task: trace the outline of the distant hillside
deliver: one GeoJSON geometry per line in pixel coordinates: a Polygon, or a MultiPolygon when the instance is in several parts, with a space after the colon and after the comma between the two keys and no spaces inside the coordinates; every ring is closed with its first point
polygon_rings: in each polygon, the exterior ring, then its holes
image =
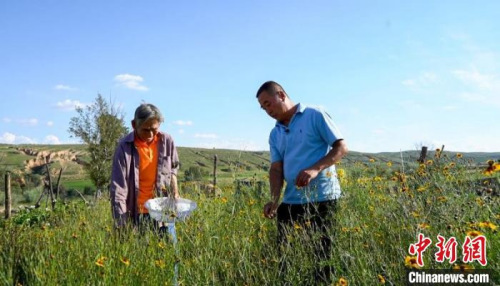
{"type": "MultiPolygon", "coordinates": [[[[0,171],[9,170],[19,173],[26,172],[39,172],[40,167],[43,163],[43,158],[49,156],[52,162],[51,169],[65,168],[63,178],[67,180],[75,180],[86,177],[82,167],[87,158],[85,145],[16,145],[0,144],[0,171]]],[[[267,170],[270,156],[268,151],[247,151],[220,149],[210,149],[183,147],[178,147],[179,156],[181,161],[181,171],[186,170],[193,166],[197,166],[211,173],[213,169],[214,156],[218,155],[218,172],[230,174],[244,172],[250,173],[267,170]]],[[[345,163],[362,162],[367,162],[371,159],[382,162],[390,162],[394,164],[414,162],[419,158],[420,151],[412,151],[369,153],[350,151],[344,160],[345,163]]],[[[488,160],[500,160],[500,152],[489,153],[481,152],[461,153],[463,159],[477,165],[485,165],[488,160]]],[[[456,152],[445,152],[441,156],[451,158],[457,156],[456,152]]],[[[436,151],[432,150],[428,152],[427,158],[433,158],[436,151]]]]}

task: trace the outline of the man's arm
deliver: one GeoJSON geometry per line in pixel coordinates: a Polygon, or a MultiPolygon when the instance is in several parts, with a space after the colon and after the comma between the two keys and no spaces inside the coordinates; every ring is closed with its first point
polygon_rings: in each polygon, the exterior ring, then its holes
{"type": "Polygon", "coordinates": [[[283,167],[283,161],[279,161],[271,164],[269,173],[269,177],[271,197],[271,201],[267,203],[264,207],[264,215],[268,218],[273,218],[275,215],[279,204],[279,200],[281,195],[281,191],[283,187],[284,182],[283,167]]]}
{"type": "Polygon", "coordinates": [[[296,185],[299,187],[303,187],[309,185],[310,181],[317,177],[318,173],[331,166],[340,160],[344,156],[348,153],[348,149],[346,144],[343,139],[335,141],[333,145],[331,150],[325,156],[310,167],[303,170],[297,175],[296,180],[296,185]]]}

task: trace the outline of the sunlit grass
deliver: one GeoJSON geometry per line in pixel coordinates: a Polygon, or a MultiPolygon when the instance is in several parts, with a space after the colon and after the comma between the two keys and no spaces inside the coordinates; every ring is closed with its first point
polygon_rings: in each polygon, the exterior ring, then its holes
{"type": "MultiPolygon", "coordinates": [[[[89,207],[81,202],[58,206],[54,213],[43,210],[20,214],[7,222],[3,221],[0,239],[0,284],[12,285],[18,282],[24,285],[172,285],[174,276],[173,266],[178,261],[179,269],[178,282],[182,285],[276,285],[282,282],[277,274],[280,258],[277,254],[275,221],[262,217],[262,207],[268,197],[267,186],[260,194],[257,187],[242,187],[237,191],[234,183],[222,187],[222,195],[213,197],[187,192],[182,195],[196,201],[199,207],[187,221],[177,223],[178,252],[168,240],[162,240],[152,233],[140,236],[133,230],[124,231],[119,238],[113,232],[109,202],[104,199],[89,207]]],[[[499,171],[486,175],[480,170],[471,168],[462,156],[434,157],[423,164],[412,163],[405,165],[405,171],[399,166],[382,161],[341,163],[338,174],[345,194],[338,204],[337,223],[330,231],[335,240],[332,261],[326,262],[335,267],[334,283],[341,285],[403,285],[405,280],[405,269],[417,267],[415,260],[408,252],[409,245],[416,242],[419,232],[432,239],[432,244],[423,255],[424,269],[491,269],[498,278],[500,266],[500,236],[498,230],[500,223],[500,196],[498,187],[499,171]],[[486,237],[488,265],[484,267],[477,262],[462,263],[461,246],[466,236],[473,237],[479,233],[486,237]],[[438,234],[447,239],[455,237],[458,243],[456,261],[452,266],[448,261],[438,262],[434,258],[438,234]]],[[[316,259],[311,253],[311,245],[301,233],[303,229],[299,227],[290,230],[294,249],[284,249],[289,262],[284,279],[294,285],[309,285],[313,283],[311,272],[316,259]]]]}

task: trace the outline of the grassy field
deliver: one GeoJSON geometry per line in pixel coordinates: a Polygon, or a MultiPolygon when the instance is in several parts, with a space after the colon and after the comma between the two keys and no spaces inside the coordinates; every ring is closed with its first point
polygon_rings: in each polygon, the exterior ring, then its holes
{"type": "MultiPolygon", "coordinates": [[[[268,199],[268,187],[241,186],[238,190],[229,178],[244,178],[253,174],[257,180],[266,180],[265,172],[254,172],[267,155],[242,153],[238,155],[229,152],[226,158],[217,154],[229,163],[220,167],[230,169],[226,174],[227,183],[221,185],[222,196],[210,197],[193,189],[181,191],[181,195],[198,202],[198,208],[186,221],[176,223],[178,237],[177,252],[168,240],[161,239],[148,232],[141,236],[134,230],[125,230],[120,238],[113,230],[108,200],[102,199],[87,205],[79,201],[58,205],[55,211],[36,210],[24,211],[7,221],[1,221],[0,248],[0,283],[6,285],[19,283],[23,285],[172,285],[174,277],[173,264],[179,262],[178,282],[182,285],[280,285],[285,281],[292,285],[313,285],[311,273],[316,258],[310,254],[310,246],[300,227],[291,229],[289,235],[294,247],[285,249],[288,260],[284,281],[276,275],[280,261],[275,244],[276,222],[262,217],[262,207],[268,199]],[[246,167],[231,168],[231,166],[256,166],[249,172],[246,167]]],[[[486,174],[464,155],[448,153],[437,156],[431,153],[431,157],[421,165],[408,158],[403,165],[391,156],[380,158],[372,155],[360,154],[361,160],[345,160],[337,166],[343,192],[336,218],[337,224],[329,230],[335,241],[332,260],[327,262],[335,268],[334,284],[343,285],[404,285],[406,269],[450,269],[459,268],[490,269],[493,281],[500,281],[500,235],[497,228],[500,223],[500,172],[486,174]],[[483,266],[477,261],[463,262],[463,245],[467,237],[473,239],[485,236],[487,265],[483,266]],[[455,238],[457,242],[457,262],[437,262],[434,256],[437,250],[438,234],[446,239],[455,238]],[[423,254],[424,267],[417,265],[415,255],[409,255],[409,246],[417,242],[419,233],[432,240],[432,244],[423,254]]],[[[214,150],[181,150],[181,157],[206,164],[211,160],[214,150]]]]}

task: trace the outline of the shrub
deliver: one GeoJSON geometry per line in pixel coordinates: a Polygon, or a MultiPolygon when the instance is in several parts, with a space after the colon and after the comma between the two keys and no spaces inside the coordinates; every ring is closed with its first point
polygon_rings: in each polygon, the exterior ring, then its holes
{"type": "Polygon", "coordinates": [[[184,175],[185,181],[195,181],[200,180],[204,177],[202,176],[206,176],[210,173],[208,171],[198,166],[190,166],[189,169],[184,172],[184,175]]]}
{"type": "Polygon", "coordinates": [[[95,195],[96,191],[95,189],[89,186],[85,186],[83,192],[84,195],[92,196],[95,195]]]}

